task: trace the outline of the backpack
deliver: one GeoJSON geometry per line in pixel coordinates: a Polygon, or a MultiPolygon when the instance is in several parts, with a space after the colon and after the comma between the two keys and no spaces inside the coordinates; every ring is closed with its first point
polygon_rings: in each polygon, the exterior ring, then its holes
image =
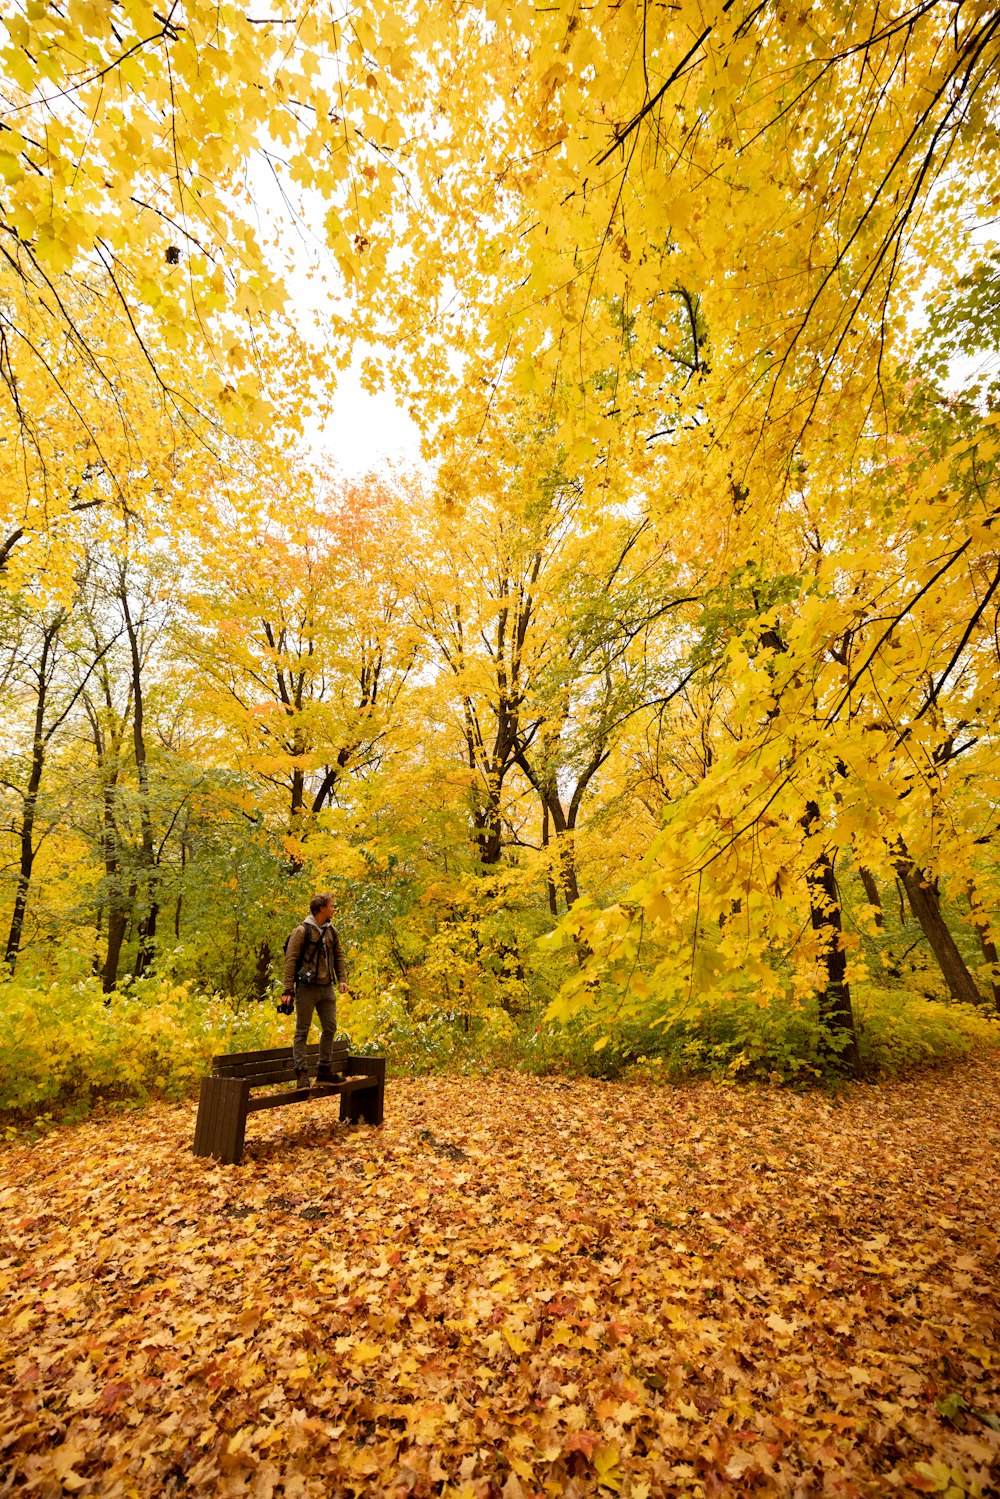
{"type": "MultiPolygon", "coordinates": [[[[295,983],[314,984],[318,976],[318,960],[325,943],[325,932],[321,931],[317,940],[312,938],[310,929],[303,924],[305,935],[303,945],[296,967],[295,983]]],[[[286,938],[283,948],[283,953],[287,953],[288,946],[296,929],[286,938]]]]}

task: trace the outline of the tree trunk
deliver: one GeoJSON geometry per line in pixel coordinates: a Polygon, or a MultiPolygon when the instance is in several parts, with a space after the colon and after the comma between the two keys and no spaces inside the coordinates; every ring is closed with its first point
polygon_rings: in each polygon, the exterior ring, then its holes
{"type": "MultiPolygon", "coordinates": [[[[833,863],[825,850],[816,860],[807,873],[811,925],[822,941],[826,983],[818,998],[820,1020],[835,1034],[839,1043],[836,1050],[837,1059],[849,1070],[857,1074],[861,1066],[850,990],[846,975],[846,952],[843,940],[842,914],[833,863]]],[[[820,818],[820,809],[817,803],[809,801],[801,824],[807,834],[813,832],[820,818]]]]}
{"type": "Polygon", "coordinates": [[[99,976],[102,970],[101,961],[97,951],[97,947],[102,931],[104,911],[103,905],[99,905],[96,910],[95,917],[95,948],[91,964],[91,973],[93,977],[99,976]]]}
{"type": "Polygon", "coordinates": [[[905,926],[907,918],[906,911],[906,899],[905,888],[902,881],[897,876],[896,886],[899,902],[899,920],[901,928],[905,926]]]}
{"type": "MultiPolygon", "coordinates": [[[[568,910],[580,897],[575,857],[575,833],[579,812],[588,788],[608,756],[603,739],[596,747],[589,761],[578,776],[566,810],[563,806],[554,770],[532,766],[525,746],[519,746],[516,753],[516,762],[538,794],[543,808],[543,846],[548,846],[550,821],[555,830],[559,877],[568,910]]],[[[555,915],[555,906],[550,892],[550,907],[555,915]]]]}
{"type": "Polygon", "coordinates": [[[114,803],[117,771],[106,769],[104,773],[103,800],[103,826],[102,835],[106,881],[108,888],[108,938],[106,955],[102,973],[102,990],[109,994],[116,987],[121,951],[131,909],[131,899],[123,903],[121,885],[121,871],[114,803]]]}
{"type": "Polygon", "coordinates": [[[240,921],[237,915],[234,923],[233,946],[232,957],[228,971],[227,988],[226,993],[237,1001],[235,1008],[238,1010],[238,984],[240,941],[240,921]]]}
{"type": "Polygon", "coordinates": [[[152,824],[149,777],[144,732],[144,707],[141,674],[142,663],[137,630],[131,616],[126,585],[123,578],[120,597],[131,652],[133,691],[133,742],[138,785],[141,838],[140,864],[145,878],[145,890],[140,893],[145,896],[146,909],[139,925],[139,939],[134,972],[135,977],[140,977],[153,965],[158,911],[156,855],[152,824]]]}
{"type": "Polygon", "coordinates": [[[266,939],[258,949],[257,953],[254,980],[254,991],[258,1000],[262,1002],[266,999],[270,975],[272,955],[269,943],[266,939]]]}
{"type": "Polygon", "coordinates": [[[579,897],[579,889],[575,861],[575,829],[572,816],[565,813],[557,791],[554,785],[544,787],[543,794],[556,835],[557,865],[564,901],[568,910],[579,897]]]}
{"type": "Polygon", "coordinates": [[[488,869],[500,864],[503,849],[501,804],[504,780],[513,763],[514,736],[513,721],[506,705],[506,700],[502,694],[497,708],[498,722],[492,752],[488,751],[482,737],[472,702],[468,697],[464,699],[465,738],[468,764],[472,779],[470,798],[474,838],[480,864],[488,869]]]}
{"type": "Polygon", "coordinates": [[[304,788],[305,784],[304,771],[299,767],[295,767],[292,772],[289,816],[290,814],[290,833],[296,834],[298,830],[298,823],[302,816],[304,805],[304,788]]]}
{"type": "MultiPolygon", "coordinates": [[[[871,872],[863,866],[859,866],[858,872],[869,904],[873,908],[875,928],[885,932],[884,912],[877,884],[871,872]]],[[[885,971],[890,977],[899,978],[901,974],[899,963],[887,947],[881,955],[885,971]]]]}
{"type": "MultiPolygon", "coordinates": [[[[26,870],[22,837],[21,866],[15,893],[15,897],[10,927],[6,947],[5,958],[11,974],[15,971],[21,942],[31,876],[31,858],[28,859],[26,870]]],[[[29,829],[28,837],[32,836],[29,829]]]]}
{"type": "Polygon", "coordinates": [[[913,913],[926,937],[953,999],[962,1003],[982,1004],[982,997],[942,915],[937,894],[924,872],[916,865],[900,839],[893,864],[904,887],[913,913]]]}
{"type": "Polygon", "coordinates": [[[480,849],[480,858],[483,866],[492,867],[500,863],[502,855],[502,830],[499,818],[491,816],[485,828],[480,830],[478,841],[480,849]]]}
{"type": "Polygon", "coordinates": [[[568,828],[556,836],[559,855],[559,862],[564,898],[568,910],[579,898],[579,889],[577,873],[575,865],[575,829],[568,828]]]}
{"type": "Polygon", "coordinates": [[[141,977],[152,968],[155,954],[157,926],[159,907],[155,899],[156,884],[154,875],[150,880],[148,886],[150,893],[150,905],[146,913],[140,920],[138,931],[139,940],[133,973],[136,978],[141,977]]]}
{"type": "Polygon", "coordinates": [[[1000,957],[991,931],[989,919],[979,899],[975,888],[971,886],[968,893],[973,923],[977,932],[984,958],[991,968],[991,987],[995,1008],[1000,1014],[1000,957]]]}
{"type": "Polygon", "coordinates": [[[874,916],[874,923],[877,928],[884,928],[884,919],[882,905],[877,885],[873,876],[867,868],[860,866],[858,871],[869,905],[873,908],[874,916]]]}
{"type": "MultiPolygon", "coordinates": [[[[293,845],[303,838],[304,829],[303,824],[305,797],[305,772],[300,766],[294,766],[291,775],[288,830],[292,849],[288,854],[287,871],[289,875],[299,874],[303,866],[303,861],[293,845]]],[[[305,753],[300,735],[297,730],[293,736],[292,753],[297,756],[305,753]]]]}
{"type": "Polygon", "coordinates": [[[116,988],[121,952],[129,922],[129,911],[121,905],[115,904],[109,910],[107,951],[102,976],[102,988],[104,993],[110,993],[116,988]]]}
{"type": "Polygon", "coordinates": [[[475,841],[478,850],[479,862],[485,867],[494,867],[500,863],[502,856],[502,822],[500,812],[499,796],[488,795],[485,801],[477,799],[473,814],[475,841]]]}
{"type": "MultiPolygon", "coordinates": [[[[547,861],[546,866],[546,884],[548,903],[550,914],[554,917],[558,917],[557,893],[550,866],[547,861]]],[[[549,824],[550,824],[548,805],[543,800],[542,809],[542,827],[541,842],[543,850],[547,850],[550,842],[549,824]]]]}
{"type": "Polygon", "coordinates": [[[186,867],[186,839],[182,835],[180,845],[181,881],[176,900],[174,919],[174,935],[176,940],[180,941],[184,883],[186,867]]]}
{"type": "Polygon", "coordinates": [[[984,927],[977,926],[978,933],[985,961],[991,966],[991,986],[995,1008],[1000,1015],[1000,955],[992,938],[984,927]]]}
{"type": "Polygon", "coordinates": [[[34,860],[34,829],[37,811],[37,802],[45,761],[47,740],[44,729],[45,710],[50,678],[50,657],[53,644],[61,624],[61,615],[44,630],[41,658],[39,662],[30,772],[27,789],[23,795],[20,826],[17,830],[19,845],[19,870],[11,922],[4,957],[11,973],[15,971],[21,943],[34,860]]]}

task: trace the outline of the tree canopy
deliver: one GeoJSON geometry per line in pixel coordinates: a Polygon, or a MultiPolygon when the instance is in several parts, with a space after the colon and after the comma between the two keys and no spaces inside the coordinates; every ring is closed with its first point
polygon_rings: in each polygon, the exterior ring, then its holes
{"type": "MultiPolygon", "coordinates": [[[[997,1491],[995,1049],[1000,1037],[1000,151],[1000,10],[978,0],[367,0],[8,0],[0,20],[0,1124],[8,1171],[0,1262],[0,1435],[6,1492],[324,1498],[331,1493],[467,1499],[924,1493],[978,1499],[997,1491]],[[285,942],[317,893],[330,891],[349,982],[335,997],[342,1065],[390,1073],[380,1132],[323,1117],[337,1083],[308,1091],[283,1007],[285,942]],[[218,1055],[264,1053],[289,1092],[254,1098],[253,1159],[240,1172],[191,1155],[192,1097],[218,1055]],[[410,469],[379,460],[353,475],[328,440],[330,413],[355,373],[420,429],[422,459],[410,469]]],[[[249,1080],[215,1077],[202,1097],[247,1099],[249,1080]]]]}
{"type": "MultiPolygon", "coordinates": [[[[308,883],[337,883],[372,1015],[470,1028],[570,1022],[599,1047],[652,1048],[656,1033],[732,1006],[809,1019],[811,1067],[863,1065],[857,996],[908,984],[965,1004],[992,1004],[1000,989],[995,942],[998,646],[996,297],[997,19],[983,8],[940,4],[534,6],[522,0],[412,6],[149,4],[25,3],[4,17],[0,221],[4,787],[11,963],[47,964],[52,933],[112,991],[124,972],[170,971],[241,996],[266,995],[284,926],[308,883]],[[313,443],[311,422],[352,357],[407,405],[424,432],[426,469],[347,481],[313,443]],[[308,248],[299,262],[279,215],[293,217],[308,248]],[[315,307],[296,306],[291,286],[312,285],[315,307]],[[220,888],[251,910],[218,913],[220,888]],[[54,899],[71,870],[74,901],[54,899]]],[[[726,1065],[757,1065],[734,1040],[726,1065]]]]}

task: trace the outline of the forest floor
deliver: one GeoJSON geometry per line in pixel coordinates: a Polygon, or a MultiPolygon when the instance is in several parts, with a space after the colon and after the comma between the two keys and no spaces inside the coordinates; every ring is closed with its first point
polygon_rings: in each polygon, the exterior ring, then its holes
{"type": "Polygon", "coordinates": [[[1000,1493],[1000,1354],[998,1289],[1000,1066],[994,1057],[906,1081],[851,1088],[843,1097],[702,1085],[678,1089],[504,1076],[390,1081],[383,1128],[339,1126],[327,1100],[251,1117],[245,1164],[222,1168],[192,1157],[193,1104],[97,1118],[0,1151],[0,1494],[335,1496],[642,1496],[976,1494],[1000,1493]]]}

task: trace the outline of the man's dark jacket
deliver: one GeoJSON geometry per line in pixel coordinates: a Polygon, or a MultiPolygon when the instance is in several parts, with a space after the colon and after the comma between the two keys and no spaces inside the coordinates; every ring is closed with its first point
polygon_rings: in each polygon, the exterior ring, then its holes
{"type": "Polygon", "coordinates": [[[335,974],[337,984],[346,984],[346,969],[337,931],[328,923],[321,929],[310,914],[303,923],[296,927],[290,936],[284,959],[284,992],[291,993],[295,987],[296,973],[308,938],[307,958],[318,967],[316,985],[325,986],[333,983],[335,974]]]}

